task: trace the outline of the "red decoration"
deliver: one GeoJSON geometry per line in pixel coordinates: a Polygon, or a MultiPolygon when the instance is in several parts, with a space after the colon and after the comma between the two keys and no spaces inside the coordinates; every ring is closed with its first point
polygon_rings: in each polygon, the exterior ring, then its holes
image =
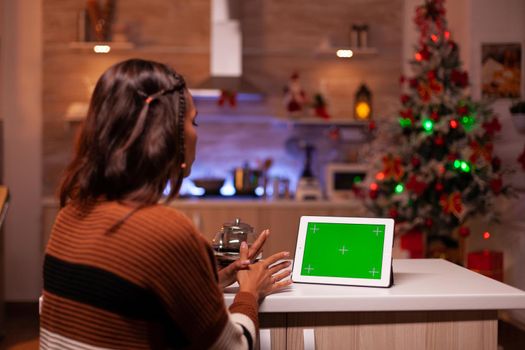
{"type": "Polygon", "coordinates": [[[406,186],[407,190],[409,190],[413,192],[418,196],[422,194],[425,190],[427,186],[426,182],[418,181],[415,175],[411,175],[408,182],[406,186]]]}
{"type": "Polygon", "coordinates": [[[436,182],[435,189],[437,192],[441,192],[444,188],[443,184],[439,182],[437,184],[436,182]]]}
{"type": "Polygon", "coordinates": [[[496,117],[495,117],[489,122],[484,122],[482,125],[483,127],[490,136],[494,135],[496,132],[501,131],[501,125],[498,118],[496,117]]]}
{"type": "Polygon", "coordinates": [[[389,212],[389,216],[394,219],[396,219],[397,218],[399,214],[396,208],[395,207],[391,207],[393,208],[390,208],[389,212]]]}
{"type": "Polygon", "coordinates": [[[289,83],[285,88],[285,102],[287,109],[289,113],[296,113],[301,111],[306,103],[306,94],[301,85],[299,81],[299,74],[296,72],[291,75],[289,83]]]}
{"type": "Polygon", "coordinates": [[[223,106],[226,103],[230,103],[228,104],[232,107],[236,107],[237,103],[237,96],[236,92],[232,91],[225,90],[221,90],[221,94],[217,102],[219,106],[223,106]]]}
{"type": "Polygon", "coordinates": [[[469,112],[469,110],[467,106],[459,106],[457,109],[457,113],[461,116],[467,115],[469,112]]]}
{"type": "Polygon", "coordinates": [[[397,181],[403,176],[404,172],[401,159],[400,157],[393,157],[392,155],[388,155],[383,157],[383,172],[385,175],[386,179],[392,178],[396,180],[397,181]]]}
{"type": "Polygon", "coordinates": [[[373,120],[369,122],[368,127],[369,131],[374,131],[376,128],[376,124],[373,120]]]}
{"type": "Polygon", "coordinates": [[[432,219],[431,218],[427,218],[425,221],[425,226],[429,227],[430,228],[432,227],[434,223],[432,219]]]}
{"type": "Polygon", "coordinates": [[[437,111],[433,111],[430,116],[431,119],[436,122],[440,120],[439,119],[440,117],[438,112],[437,111]]]}
{"type": "Polygon", "coordinates": [[[411,163],[414,168],[417,168],[421,163],[421,159],[419,157],[415,156],[414,155],[411,159],[411,163]]]}
{"type": "Polygon", "coordinates": [[[459,229],[459,235],[464,238],[469,236],[470,235],[470,231],[469,227],[465,226],[461,226],[459,229]]]}
{"type": "Polygon", "coordinates": [[[456,120],[452,119],[449,124],[452,129],[454,129],[458,127],[458,122],[456,120]]]}
{"type": "Polygon", "coordinates": [[[525,171],[525,144],[524,147],[523,151],[517,159],[520,164],[521,162],[522,170],[525,171]]]}
{"type": "Polygon", "coordinates": [[[469,82],[468,73],[459,71],[460,70],[452,69],[450,77],[452,82],[457,86],[461,88],[464,88],[468,86],[469,82]]]}
{"type": "Polygon", "coordinates": [[[486,162],[491,162],[492,158],[493,145],[492,143],[488,143],[483,145],[478,142],[479,141],[473,140],[470,143],[470,148],[471,146],[472,153],[469,159],[472,162],[476,162],[480,157],[484,158],[486,162]]]}
{"type": "Polygon", "coordinates": [[[400,98],[402,104],[407,104],[410,100],[410,96],[406,94],[402,94],[400,98]]]}
{"type": "Polygon", "coordinates": [[[467,268],[491,278],[495,279],[499,281],[503,282],[503,252],[485,250],[481,251],[472,252],[467,255],[467,268]]]}
{"type": "Polygon", "coordinates": [[[420,230],[414,229],[400,236],[400,247],[404,250],[408,250],[410,258],[424,258],[425,236],[420,230]]]}
{"type": "Polygon", "coordinates": [[[449,195],[443,194],[440,198],[440,204],[442,207],[444,213],[449,214],[449,213],[454,215],[459,218],[462,214],[464,209],[463,206],[460,192],[457,191],[449,195]]]}
{"type": "Polygon", "coordinates": [[[439,135],[434,139],[434,143],[438,146],[440,146],[444,145],[444,138],[440,135],[439,135]]]}

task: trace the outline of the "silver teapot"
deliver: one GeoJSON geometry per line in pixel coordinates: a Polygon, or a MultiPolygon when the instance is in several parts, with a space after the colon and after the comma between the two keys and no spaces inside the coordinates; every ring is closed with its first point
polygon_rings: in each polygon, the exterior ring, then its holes
{"type": "Polygon", "coordinates": [[[219,232],[215,236],[212,241],[212,248],[214,249],[215,255],[220,266],[226,266],[239,258],[240,248],[242,242],[245,240],[250,247],[257,238],[257,234],[254,233],[253,227],[246,223],[241,222],[240,218],[236,218],[233,223],[224,223],[219,232]]]}

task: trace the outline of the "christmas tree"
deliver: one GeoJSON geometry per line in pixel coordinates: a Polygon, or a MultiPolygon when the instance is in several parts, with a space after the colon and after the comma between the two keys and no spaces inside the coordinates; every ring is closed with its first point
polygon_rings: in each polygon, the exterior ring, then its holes
{"type": "Polygon", "coordinates": [[[402,77],[401,108],[395,137],[396,143],[387,153],[382,155],[377,170],[370,172],[375,178],[368,182],[367,206],[378,216],[395,218],[397,225],[404,227],[404,231],[418,231],[431,236],[438,235],[451,236],[457,232],[464,237],[470,233],[465,221],[478,214],[497,221],[493,198],[510,190],[502,184],[501,160],[493,155],[493,138],[501,128],[498,119],[485,104],[473,101],[466,92],[469,83],[468,75],[461,67],[458,47],[447,27],[443,0],[428,0],[416,10],[415,22],[420,34],[413,60],[411,64],[413,76],[409,78],[402,77]]]}

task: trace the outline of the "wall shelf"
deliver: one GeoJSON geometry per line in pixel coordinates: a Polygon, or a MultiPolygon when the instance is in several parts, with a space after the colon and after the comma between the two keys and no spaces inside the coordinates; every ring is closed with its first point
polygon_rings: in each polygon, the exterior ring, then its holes
{"type": "Polygon", "coordinates": [[[168,45],[148,45],[150,44],[139,45],[132,42],[70,42],[68,43],[50,43],[45,46],[45,50],[50,52],[57,51],[68,51],[89,52],[94,53],[92,48],[96,45],[107,45],[111,47],[111,51],[130,51],[151,53],[166,54],[174,53],[175,54],[209,54],[209,47],[191,47],[168,45]]]}

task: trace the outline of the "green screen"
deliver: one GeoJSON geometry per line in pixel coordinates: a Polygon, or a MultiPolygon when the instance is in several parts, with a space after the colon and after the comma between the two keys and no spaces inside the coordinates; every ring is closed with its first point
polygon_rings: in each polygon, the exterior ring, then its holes
{"type": "Polygon", "coordinates": [[[317,276],[374,279],[381,279],[382,256],[385,233],[385,225],[369,224],[356,224],[336,223],[308,222],[302,266],[301,275],[306,276],[317,276]]]}

